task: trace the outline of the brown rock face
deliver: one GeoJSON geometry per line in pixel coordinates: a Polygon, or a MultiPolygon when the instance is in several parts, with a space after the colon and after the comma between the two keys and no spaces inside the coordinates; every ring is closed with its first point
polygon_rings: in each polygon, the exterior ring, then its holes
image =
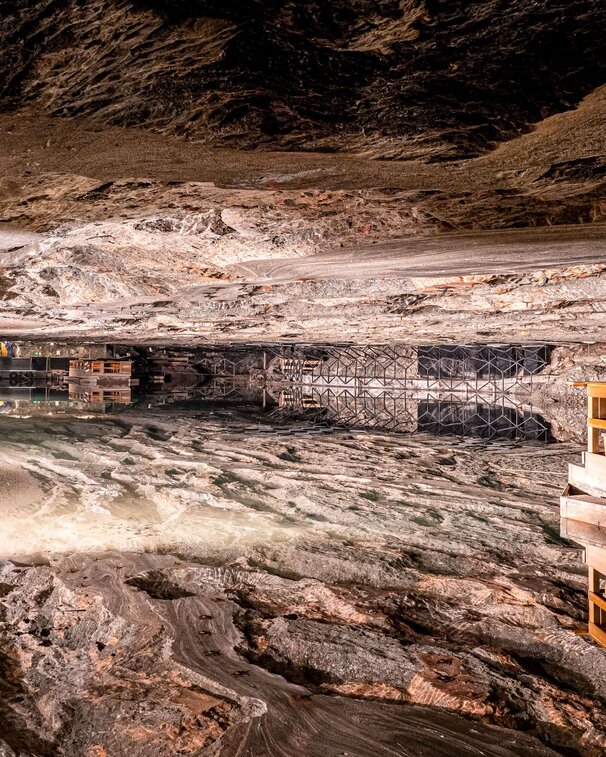
{"type": "Polygon", "coordinates": [[[46,332],[137,340],[158,339],[348,341],[373,342],[446,339],[601,340],[605,291],[602,244],[605,219],[606,9],[599,0],[486,2],[400,0],[305,2],[181,2],[109,0],[12,0],[3,4],[0,31],[0,214],[0,330],[6,334],[46,332]],[[288,260],[328,253],[299,267],[288,260]],[[522,233],[533,227],[558,227],[561,232],[522,233]],[[17,240],[14,228],[44,235],[17,240]],[[408,240],[442,235],[438,244],[408,240]]]}
{"type": "Polygon", "coordinates": [[[585,95],[606,80],[606,9],[600,0],[513,0],[458,0],[446,3],[435,0],[338,0],[302,2],[215,0],[192,2],[101,0],[86,3],[75,0],[12,0],[3,4],[4,19],[0,32],[0,64],[5,74],[0,90],[6,103],[33,104],[54,115],[91,115],[105,123],[152,127],[193,136],[208,143],[244,147],[270,146],[290,149],[367,150],[376,156],[397,157],[421,152],[436,158],[474,154],[516,134],[549,115],[573,107],[585,95]]]}

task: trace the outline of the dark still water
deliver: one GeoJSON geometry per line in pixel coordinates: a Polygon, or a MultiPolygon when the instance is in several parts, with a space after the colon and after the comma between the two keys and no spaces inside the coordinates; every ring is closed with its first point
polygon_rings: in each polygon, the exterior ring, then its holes
{"type": "Polygon", "coordinates": [[[184,411],[230,407],[278,429],[296,424],[299,429],[331,428],[378,430],[399,433],[427,432],[431,434],[497,440],[549,442],[554,438],[551,425],[543,410],[536,407],[536,389],[544,383],[551,348],[547,346],[484,345],[418,346],[291,346],[277,345],[182,349],[87,345],[59,345],[59,349],[23,344],[4,343],[6,355],[0,368],[0,412],[8,415],[102,413],[119,412],[126,407],[148,408],[175,403],[184,411]]]}

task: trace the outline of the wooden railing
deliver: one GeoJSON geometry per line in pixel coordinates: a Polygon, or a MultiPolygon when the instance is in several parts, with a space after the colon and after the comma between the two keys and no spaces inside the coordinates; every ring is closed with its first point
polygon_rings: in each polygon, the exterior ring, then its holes
{"type": "Polygon", "coordinates": [[[92,360],[74,360],[70,362],[70,375],[77,377],[81,377],[89,375],[99,376],[102,375],[132,375],[132,363],[128,361],[92,360]]]}
{"type": "Polygon", "coordinates": [[[606,600],[602,593],[602,584],[604,577],[600,572],[589,565],[589,590],[588,594],[589,608],[589,632],[592,637],[603,646],[606,646],[606,600]]]}

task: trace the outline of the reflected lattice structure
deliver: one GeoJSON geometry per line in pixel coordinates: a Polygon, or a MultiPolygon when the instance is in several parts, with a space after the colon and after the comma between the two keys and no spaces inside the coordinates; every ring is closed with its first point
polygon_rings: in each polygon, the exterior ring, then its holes
{"type": "Polygon", "coordinates": [[[484,401],[481,397],[476,397],[474,402],[461,402],[446,400],[424,400],[418,403],[418,430],[435,435],[441,435],[482,438],[482,439],[531,440],[546,442],[551,439],[551,431],[549,423],[539,414],[528,408],[511,402],[506,397],[497,403],[484,401]]]}
{"type": "Polygon", "coordinates": [[[330,427],[412,433],[417,431],[489,439],[523,439],[546,440],[550,438],[549,424],[532,407],[533,384],[544,381],[542,373],[550,361],[550,348],[545,345],[438,345],[419,346],[397,345],[264,345],[197,348],[190,361],[206,379],[195,389],[195,397],[203,401],[262,406],[281,427],[295,423],[309,428],[330,427]]]}
{"type": "Polygon", "coordinates": [[[476,388],[483,379],[493,381],[531,377],[541,373],[549,362],[550,348],[545,345],[436,345],[417,347],[419,374],[432,380],[459,379],[474,379],[476,388]]]}
{"type": "Polygon", "coordinates": [[[281,393],[279,402],[282,414],[290,416],[298,412],[317,422],[322,418],[326,422],[349,428],[360,428],[410,433],[418,430],[436,434],[479,437],[486,439],[529,439],[545,441],[550,438],[549,424],[529,405],[532,388],[549,361],[549,346],[495,345],[382,346],[283,348],[278,351],[279,372],[287,382],[281,393]]]}

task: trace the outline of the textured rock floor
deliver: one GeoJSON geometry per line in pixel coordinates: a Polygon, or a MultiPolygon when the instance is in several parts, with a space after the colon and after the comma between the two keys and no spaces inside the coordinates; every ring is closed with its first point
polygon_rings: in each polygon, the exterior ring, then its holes
{"type": "Polygon", "coordinates": [[[0,526],[3,694],[1,712],[5,754],[52,755],[201,754],[497,755],[602,754],[606,746],[604,652],[584,637],[586,579],[578,550],[560,541],[557,498],[565,477],[565,462],[577,457],[577,447],[471,448],[445,440],[365,434],[277,438],[271,434],[231,432],[220,418],[176,416],[169,410],[151,415],[83,420],[64,418],[1,420],[0,491],[12,490],[0,526]]]}

